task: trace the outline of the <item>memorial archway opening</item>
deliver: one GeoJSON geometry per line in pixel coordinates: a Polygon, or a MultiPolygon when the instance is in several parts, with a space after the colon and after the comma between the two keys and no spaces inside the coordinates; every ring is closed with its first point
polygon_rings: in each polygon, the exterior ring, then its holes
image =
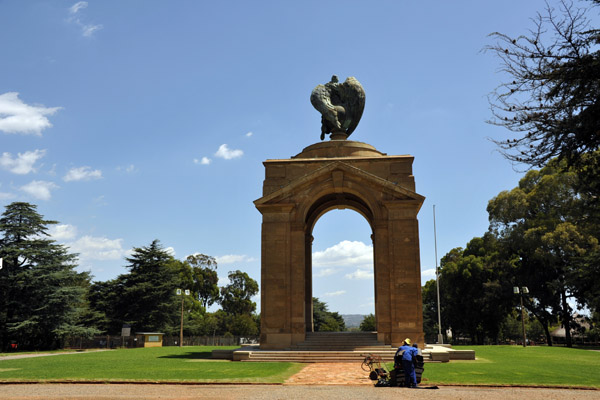
{"type": "MultiPolygon", "coordinates": [[[[346,321],[346,330],[352,322],[358,323],[362,322],[356,315],[364,315],[375,314],[374,299],[374,277],[372,229],[369,223],[361,214],[350,208],[345,208],[342,204],[322,214],[314,224],[311,231],[312,240],[311,261],[312,295],[307,295],[307,302],[312,298],[316,298],[327,305],[329,311],[338,313],[342,315],[351,315],[355,318],[346,321]]],[[[315,304],[312,303],[312,320],[307,322],[307,331],[317,330],[315,323],[315,304]]],[[[307,315],[309,315],[310,308],[307,306],[307,315]]],[[[330,329],[329,324],[324,329],[330,329]]]]}

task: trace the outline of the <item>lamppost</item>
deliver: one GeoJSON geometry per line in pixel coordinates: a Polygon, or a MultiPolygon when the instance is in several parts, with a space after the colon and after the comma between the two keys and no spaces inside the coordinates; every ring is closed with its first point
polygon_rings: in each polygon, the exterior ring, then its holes
{"type": "Polygon", "coordinates": [[[181,297],[181,317],[180,332],[180,336],[179,347],[183,347],[183,326],[184,306],[184,298],[183,293],[187,296],[191,295],[190,294],[190,290],[186,289],[185,291],[182,291],[182,289],[176,289],[176,294],[181,297]]]}
{"type": "Polygon", "coordinates": [[[524,294],[528,294],[529,292],[527,287],[513,287],[513,293],[515,294],[519,294],[520,296],[520,302],[522,321],[523,343],[523,347],[526,347],[526,333],[524,316],[523,295],[524,294]]]}

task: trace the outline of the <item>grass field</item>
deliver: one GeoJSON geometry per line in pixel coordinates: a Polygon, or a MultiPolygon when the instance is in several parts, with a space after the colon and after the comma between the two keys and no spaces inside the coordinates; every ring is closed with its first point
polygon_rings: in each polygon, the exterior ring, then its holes
{"type": "Polygon", "coordinates": [[[476,361],[453,361],[444,364],[432,363],[426,364],[423,376],[425,384],[463,384],[555,386],[582,387],[593,387],[600,388],[600,352],[588,350],[559,347],[533,346],[524,348],[520,346],[455,346],[455,348],[470,348],[476,351],[476,361]]]}
{"type": "Polygon", "coordinates": [[[0,381],[38,381],[42,382],[57,381],[143,381],[238,382],[280,383],[301,369],[303,365],[292,363],[249,363],[209,360],[213,347],[173,347],[126,349],[98,352],[72,353],[63,355],[7,360],[0,361],[0,381]]]}
{"type": "MultiPolygon", "coordinates": [[[[126,349],[98,352],[71,353],[62,355],[0,361],[0,382],[29,381],[43,382],[60,381],[98,381],[102,382],[121,381],[247,383],[281,383],[302,368],[303,364],[266,362],[254,363],[209,360],[213,347],[199,347],[174,347],[126,349]]],[[[453,361],[449,363],[426,363],[422,384],[515,385],[540,386],[583,387],[600,388],[600,352],[588,350],[538,346],[525,348],[518,346],[474,346],[466,347],[456,346],[456,348],[470,348],[476,351],[477,361],[453,361]]]]}

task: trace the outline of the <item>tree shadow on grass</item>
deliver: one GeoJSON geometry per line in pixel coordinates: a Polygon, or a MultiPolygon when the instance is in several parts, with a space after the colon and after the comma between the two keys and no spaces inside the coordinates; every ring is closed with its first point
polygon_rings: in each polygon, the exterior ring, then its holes
{"type": "Polygon", "coordinates": [[[212,354],[212,350],[207,350],[209,351],[204,351],[188,352],[180,354],[171,354],[158,357],[158,358],[179,359],[197,360],[198,359],[211,359],[212,354]]]}

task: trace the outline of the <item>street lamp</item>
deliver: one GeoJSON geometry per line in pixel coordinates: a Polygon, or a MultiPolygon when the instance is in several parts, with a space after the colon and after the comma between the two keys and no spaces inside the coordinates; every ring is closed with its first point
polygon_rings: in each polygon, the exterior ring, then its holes
{"type": "Polygon", "coordinates": [[[184,298],[183,293],[187,296],[191,295],[190,294],[190,290],[186,289],[185,291],[182,291],[182,289],[177,289],[176,291],[176,295],[181,296],[181,317],[180,332],[180,336],[179,347],[182,347],[183,343],[183,326],[184,306],[184,298]]]}
{"type": "Polygon", "coordinates": [[[513,293],[515,294],[519,294],[520,296],[520,302],[522,318],[522,322],[523,342],[523,347],[526,347],[526,333],[524,317],[523,295],[524,294],[528,294],[529,292],[527,287],[513,287],[513,293]]]}

